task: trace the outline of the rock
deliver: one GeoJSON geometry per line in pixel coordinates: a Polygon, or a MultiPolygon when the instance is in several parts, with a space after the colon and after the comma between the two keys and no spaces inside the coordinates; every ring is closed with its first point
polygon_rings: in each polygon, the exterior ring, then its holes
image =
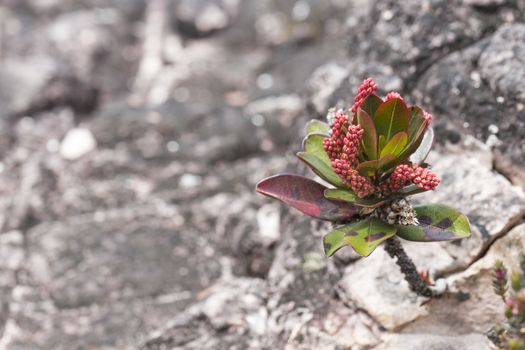
{"type": "Polygon", "coordinates": [[[485,333],[497,323],[504,320],[504,306],[499,296],[494,293],[492,286],[492,270],[496,260],[502,260],[510,271],[521,271],[520,265],[525,259],[525,225],[520,225],[498,238],[490,248],[487,254],[463,271],[449,277],[447,281],[449,287],[448,294],[442,298],[432,300],[427,306],[429,311],[427,316],[416,321],[405,328],[403,332],[412,333],[420,333],[432,329],[434,334],[447,335],[466,334],[472,332],[485,333]]]}
{"type": "Polygon", "coordinates": [[[141,339],[145,338],[147,332],[161,327],[169,321],[173,314],[177,314],[176,302],[159,299],[145,300],[129,300],[125,302],[115,302],[83,308],[58,310],[47,300],[24,300],[24,298],[33,297],[31,289],[19,287],[13,292],[15,301],[11,303],[11,315],[4,330],[1,344],[3,348],[8,349],[26,348],[31,349],[57,349],[64,348],[73,349],[82,347],[119,349],[136,348],[141,339]]]}
{"type": "Polygon", "coordinates": [[[509,24],[501,26],[490,40],[486,48],[479,58],[480,70],[483,79],[489,82],[491,89],[507,99],[515,100],[521,102],[525,102],[525,61],[523,58],[525,55],[525,24],[509,24]]]}
{"type": "MultiPolygon", "coordinates": [[[[417,196],[417,203],[444,203],[457,208],[468,216],[474,229],[473,237],[453,243],[445,242],[440,245],[434,245],[410,242],[403,242],[407,252],[421,271],[429,271],[433,274],[465,268],[495,239],[507,229],[508,225],[522,217],[525,212],[525,195],[521,189],[512,186],[504,177],[491,171],[492,157],[490,151],[482,144],[475,140],[467,138],[466,143],[440,150],[440,154],[432,153],[429,161],[433,166],[433,171],[440,175],[442,182],[436,191],[417,196]],[[455,147],[461,151],[454,151],[455,147]]],[[[394,262],[379,248],[370,256],[346,268],[345,275],[340,284],[346,298],[353,301],[389,330],[395,330],[408,325],[409,329],[420,332],[443,329],[440,334],[453,331],[459,335],[460,329],[466,331],[482,331],[480,324],[487,325],[482,320],[491,319],[490,313],[485,317],[475,316],[470,320],[469,327],[452,326],[444,320],[451,315],[447,312],[438,310],[453,310],[456,314],[458,302],[453,296],[442,302],[437,299],[423,307],[420,300],[411,292],[394,262]],[[432,321],[422,321],[429,317],[432,321]],[[428,315],[441,315],[434,318],[428,315]]],[[[475,312],[471,310],[464,315],[471,315],[475,312]]]]}
{"type": "MultiPolygon", "coordinates": [[[[346,109],[350,108],[354,103],[353,98],[357,91],[360,84],[364,78],[371,77],[380,85],[381,90],[379,94],[383,93],[385,94],[391,91],[399,91],[402,87],[402,80],[393,68],[380,62],[370,62],[357,58],[350,63],[347,68],[350,73],[341,82],[339,86],[330,88],[335,88],[330,97],[326,99],[325,104],[326,108],[331,107],[346,109]]],[[[327,108],[323,111],[316,109],[323,117],[327,114],[327,108]]],[[[313,95],[309,98],[312,100],[317,97],[313,95]]],[[[318,82],[322,85],[322,80],[318,82]]]]}
{"type": "Polygon", "coordinates": [[[470,137],[466,137],[461,144],[448,146],[439,151],[439,154],[433,151],[430,155],[428,161],[432,166],[432,170],[441,178],[441,182],[435,191],[424,193],[415,197],[416,203],[443,203],[456,208],[467,215],[473,229],[473,234],[471,238],[458,241],[458,244],[442,243],[443,247],[454,257],[454,262],[448,269],[465,267],[494,239],[525,214],[525,194],[523,190],[513,185],[501,175],[492,171],[492,154],[488,147],[470,137]]]}
{"type": "Polygon", "coordinates": [[[366,53],[370,61],[378,61],[396,67],[396,73],[405,79],[405,83],[409,88],[414,81],[412,77],[416,76],[435,61],[460,47],[476,41],[481,38],[485,30],[501,22],[500,13],[494,13],[488,16],[482,12],[478,13],[473,7],[455,2],[424,0],[426,1],[411,0],[397,3],[378,2],[370,13],[366,13],[350,22],[347,29],[351,40],[350,49],[366,53]],[[361,29],[368,24],[369,28],[365,30],[361,29]]]}
{"type": "MultiPolygon", "coordinates": [[[[92,215],[71,222],[74,230],[67,224],[41,224],[32,229],[29,253],[30,271],[35,281],[47,284],[56,306],[60,308],[67,308],[83,306],[130,297],[151,296],[179,292],[192,288],[199,281],[193,280],[179,285],[173,290],[173,279],[183,279],[190,272],[186,250],[178,246],[186,239],[175,235],[175,228],[181,225],[181,220],[175,220],[176,213],[164,217],[154,208],[140,207],[133,210],[117,210],[112,213],[92,215]],[[144,217],[143,224],[133,223],[133,216],[144,217]],[[160,277],[168,271],[169,276],[160,277]],[[87,274],[91,274],[90,278],[83,278],[87,274]],[[178,266],[177,270],[171,267],[178,266]]],[[[215,269],[219,265],[210,263],[204,269],[215,269]]],[[[190,250],[190,245],[195,243],[186,242],[186,248],[190,250]]],[[[201,274],[197,270],[190,273],[201,274]]],[[[200,265],[192,264],[196,269],[200,265]]]]}
{"type": "Polygon", "coordinates": [[[425,299],[419,297],[410,291],[408,284],[394,261],[386,253],[383,249],[379,248],[370,256],[357,262],[346,269],[345,274],[339,284],[346,298],[353,301],[358,307],[367,311],[371,317],[381,324],[386,329],[392,331],[401,327],[428,313],[427,307],[421,305],[425,299]]]}
{"type": "Polygon", "coordinates": [[[279,208],[275,205],[269,204],[260,208],[257,213],[257,221],[259,229],[259,234],[264,245],[268,246],[274,244],[279,240],[280,236],[280,217],[279,208]]]}
{"type": "MultiPolygon", "coordinates": [[[[496,137],[498,142],[493,146],[513,167],[498,167],[499,171],[519,182],[521,174],[525,174],[524,150],[522,140],[525,136],[523,132],[525,125],[522,116],[524,104],[514,99],[519,97],[520,83],[506,89],[496,84],[489,76],[492,71],[499,77],[498,81],[507,82],[520,74],[520,67],[507,72],[505,63],[497,66],[490,62],[501,56],[505,45],[501,36],[521,31],[521,25],[506,25],[492,37],[487,38],[449,56],[429,69],[419,81],[413,93],[420,104],[434,113],[436,126],[436,140],[448,140],[453,133],[456,142],[465,134],[470,134],[483,141],[496,137]],[[484,63],[482,67],[481,56],[484,63]]],[[[516,59],[509,56],[506,60],[511,64],[517,64],[516,59]]]]}
{"type": "MultiPolygon", "coordinates": [[[[162,349],[167,346],[174,347],[197,348],[210,348],[255,349],[260,347],[262,342],[260,338],[265,333],[268,326],[268,317],[265,305],[265,300],[268,296],[267,288],[262,280],[246,279],[236,279],[217,283],[203,293],[203,301],[191,307],[186,313],[176,316],[169,326],[161,332],[157,332],[150,335],[144,345],[144,349],[162,349]]],[[[272,343],[276,343],[278,339],[274,339],[272,343]]]]}
{"type": "Polygon", "coordinates": [[[330,291],[332,274],[322,270],[313,271],[306,269],[298,256],[307,255],[311,245],[317,242],[317,238],[304,233],[309,232],[307,220],[300,220],[294,228],[293,238],[286,232],[284,245],[280,245],[267,281],[243,278],[225,278],[203,293],[204,299],[177,316],[172,323],[158,333],[154,333],[146,343],[145,349],[161,349],[167,346],[175,346],[193,348],[244,348],[248,349],[273,348],[306,349],[311,347],[326,349],[348,348],[365,349],[377,344],[379,340],[379,326],[365,313],[360,312],[345,301],[335,299],[330,291]],[[301,235],[305,237],[300,241],[295,239],[301,235]],[[226,308],[229,312],[223,313],[226,308]]]}
{"type": "Polygon", "coordinates": [[[197,36],[207,35],[219,30],[225,29],[229,25],[231,20],[238,14],[239,0],[184,0],[173,2],[173,12],[177,27],[182,34],[192,37],[197,36]]]}
{"type": "Polygon", "coordinates": [[[399,334],[394,335],[389,335],[385,336],[385,341],[381,345],[373,349],[380,350],[391,350],[395,349],[414,350],[491,350],[492,348],[487,338],[480,334],[470,334],[459,336],[443,336],[431,334],[399,334]]]}
{"type": "Polygon", "coordinates": [[[318,68],[314,71],[308,83],[312,95],[310,97],[311,103],[318,114],[322,115],[326,114],[328,109],[331,107],[328,103],[333,94],[343,81],[348,76],[349,72],[346,68],[336,63],[329,63],[318,68]]]}
{"type": "Polygon", "coordinates": [[[15,59],[11,59],[4,61],[0,68],[0,79],[2,83],[0,86],[0,114],[5,118],[30,110],[33,102],[38,99],[39,95],[53,75],[56,67],[53,61],[48,57],[40,57],[36,56],[23,60],[15,59]]]}
{"type": "MultiPolygon", "coordinates": [[[[499,63],[500,52],[520,51],[524,4],[497,0],[420,1],[396,2],[353,0],[302,1],[172,0],[23,0],[7,0],[0,5],[2,67],[0,71],[0,263],[0,349],[41,348],[167,349],[172,348],[225,349],[290,349],[453,348],[484,347],[483,333],[501,314],[501,305],[490,294],[488,266],[492,250],[523,213],[523,193],[499,174],[524,163],[521,87],[499,63]],[[404,246],[419,268],[450,282],[443,296],[424,305],[408,289],[395,263],[380,248],[365,260],[348,248],[330,260],[323,255],[322,237],[332,226],[305,217],[252,191],[258,180],[279,172],[312,173],[289,152],[298,150],[306,118],[324,116],[328,107],[350,107],[358,84],[367,76],[373,76],[385,91],[408,92],[435,116],[438,147],[430,157],[445,186],[419,201],[443,201],[466,210],[473,222],[474,236],[459,243],[425,244],[406,242],[404,246]],[[80,130],[84,143],[70,135],[80,130]],[[503,155],[493,159],[492,149],[503,155]]],[[[519,233],[498,254],[521,260],[519,233]]],[[[520,75],[519,56],[508,56],[502,62],[520,75]]]]}
{"type": "Polygon", "coordinates": [[[60,146],[60,154],[64,159],[69,160],[75,160],[94,150],[96,147],[96,141],[93,136],[90,130],[82,128],[76,128],[68,131],[62,142],[60,146]]]}
{"type": "Polygon", "coordinates": [[[508,0],[463,0],[464,3],[470,5],[470,6],[487,7],[491,8],[500,6],[505,4],[508,3],[508,0]]]}

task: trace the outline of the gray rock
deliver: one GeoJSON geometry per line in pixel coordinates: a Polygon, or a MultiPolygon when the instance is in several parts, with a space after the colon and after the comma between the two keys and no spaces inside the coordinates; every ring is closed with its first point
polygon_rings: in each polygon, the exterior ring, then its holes
{"type": "Polygon", "coordinates": [[[468,334],[460,336],[443,336],[431,334],[405,334],[399,335],[385,336],[385,342],[374,350],[395,350],[399,349],[408,350],[482,350],[488,350],[493,349],[484,335],[478,334],[468,334]]]}
{"type": "MultiPolygon", "coordinates": [[[[503,22],[523,22],[523,1],[503,5],[499,0],[423,1],[394,2],[357,0],[303,1],[252,1],[206,0],[191,1],[95,0],[7,0],[0,4],[2,67],[0,74],[0,227],[0,348],[76,349],[81,348],[129,349],[141,346],[150,349],[182,348],[193,349],[370,349],[379,346],[425,348],[483,346],[483,333],[501,310],[489,301],[488,268],[473,269],[486,257],[460,273],[490,242],[498,240],[523,212],[523,194],[491,168],[511,168],[489,154],[495,148],[513,165],[523,163],[520,88],[498,63],[498,51],[520,48],[520,41],[504,42],[520,25],[504,26],[493,35],[503,22]],[[279,172],[311,173],[288,152],[298,150],[305,119],[324,115],[328,106],[350,107],[357,86],[366,76],[373,76],[385,91],[408,90],[437,117],[436,132],[440,144],[456,143],[431,155],[445,186],[423,202],[444,201],[467,211],[475,227],[474,237],[459,244],[404,244],[420,268],[449,278],[449,289],[444,296],[421,307],[393,263],[380,248],[368,259],[361,259],[350,249],[339,252],[333,260],[323,256],[321,238],[330,228],[252,192],[257,180],[279,172]],[[66,162],[60,155],[60,141],[74,127],[90,131],[98,146],[79,158],[66,162]],[[484,142],[466,144],[466,132],[484,142]]],[[[521,260],[513,246],[522,248],[517,234],[500,253],[521,260]]],[[[508,57],[503,64],[516,66],[520,58],[508,57]]]]}
{"type": "Polygon", "coordinates": [[[411,78],[419,74],[435,61],[458,48],[477,40],[482,36],[485,29],[500,21],[497,13],[487,16],[482,13],[477,13],[472,7],[455,2],[443,1],[422,1],[413,0],[401,2],[378,2],[371,12],[364,15],[349,23],[348,31],[353,43],[348,48],[367,53],[370,61],[377,61],[389,64],[396,67],[396,73],[406,79],[405,84],[410,87],[413,82],[411,78]]]}
{"type": "Polygon", "coordinates": [[[339,284],[346,298],[353,301],[358,307],[365,310],[374,319],[388,330],[395,330],[427,314],[427,308],[421,305],[425,299],[419,297],[410,291],[409,287],[394,261],[387,255],[385,251],[379,248],[369,257],[361,260],[347,268],[344,276],[339,284]]]}
{"type": "MultiPolygon", "coordinates": [[[[525,193],[520,189],[512,185],[502,176],[491,171],[491,155],[487,148],[473,139],[469,143],[462,144],[461,151],[454,150],[454,146],[440,150],[440,154],[432,153],[429,161],[433,166],[433,170],[441,177],[442,182],[436,191],[418,196],[417,203],[442,203],[450,205],[465,213],[470,219],[474,232],[471,238],[462,240],[455,244],[447,242],[440,245],[406,242],[404,245],[408,253],[421,271],[430,271],[432,275],[465,268],[496,238],[506,230],[508,226],[523,216],[525,212],[525,193]]],[[[389,330],[395,330],[412,323],[421,326],[416,330],[423,332],[432,329],[448,328],[449,333],[453,331],[445,317],[432,318],[433,322],[418,322],[428,315],[443,314],[443,310],[457,310],[455,306],[444,306],[439,300],[421,307],[422,301],[410,292],[407,284],[394,261],[379,248],[371,256],[348,267],[340,284],[345,296],[367,311],[376,320],[389,330]],[[430,310],[428,306],[439,305],[430,310]]],[[[479,320],[475,322],[473,317],[467,331],[479,330],[489,316],[482,318],[478,316],[479,320]]],[[[458,334],[460,327],[456,326],[454,334],[458,334]]],[[[470,315],[472,311],[464,313],[470,315]]]]}
{"type": "Polygon", "coordinates": [[[470,6],[487,7],[494,7],[502,5],[508,3],[508,0],[463,0],[464,3],[470,5],[470,6]]]}
{"type": "MultiPolygon", "coordinates": [[[[176,317],[160,331],[152,333],[144,343],[144,349],[186,348],[191,349],[207,348],[222,349],[256,349],[261,347],[262,343],[261,336],[268,332],[268,314],[265,305],[265,301],[268,297],[267,287],[262,280],[246,279],[235,279],[233,280],[220,282],[205,291],[203,301],[193,306],[184,313],[176,317]]],[[[273,343],[278,341],[274,338],[273,343]]]]}
{"type": "MultiPolygon", "coordinates": [[[[69,224],[41,224],[30,231],[29,254],[29,272],[38,283],[47,285],[54,304],[59,308],[76,308],[104,302],[182,292],[186,290],[196,290],[210,283],[213,275],[217,276],[221,268],[218,262],[202,265],[196,261],[188,265],[186,249],[193,250],[190,245],[198,245],[197,241],[185,241],[190,237],[181,237],[176,234],[176,230],[181,224],[181,218],[177,219],[176,208],[172,214],[159,215],[153,207],[139,207],[134,209],[96,214],[74,220],[69,224]],[[133,222],[134,217],[143,217],[143,224],[133,222]],[[192,280],[184,278],[189,274],[198,277],[192,280]],[[193,267],[198,270],[188,270],[193,267]]],[[[201,255],[197,260],[206,258],[201,255]]]]}
{"type": "Polygon", "coordinates": [[[503,312],[504,306],[500,298],[494,292],[491,286],[493,266],[496,260],[502,260],[510,271],[521,271],[520,265],[525,259],[525,225],[520,225],[500,237],[488,250],[487,254],[463,271],[449,277],[447,282],[449,287],[448,296],[440,299],[435,299],[427,304],[429,312],[427,316],[416,321],[405,328],[403,332],[412,333],[422,333],[432,328],[434,334],[448,335],[453,334],[464,334],[472,332],[485,333],[498,322],[502,322],[505,318],[503,312]]]}
{"type": "MultiPolygon", "coordinates": [[[[491,58],[500,57],[502,51],[494,46],[503,45],[499,34],[493,38],[487,38],[465,49],[450,55],[429,69],[420,80],[414,92],[417,101],[435,115],[436,141],[441,142],[448,140],[458,143],[462,135],[469,134],[483,141],[488,141],[489,137],[497,142],[490,141],[491,147],[497,148],[496,159],[497,170],[519,184],[525,172],[523,140],[524,121],[522,115],[525,105],[515,99],[520,91],[519,84],[511,87],[505,92],[485,75],[482,70],[493,66],[502,81],[509,81],[520,74],[520,68],[507,72],[504,64],[497,67],[493,65],[481,67],[481,56],[489,65],[491,58]],[[506,78],[501,74],[507,74],[506,78]]],[[[519,30],[520,26],[504,26],[501,33],[519,30]]]]}
{"type": "Polygon", "coordinates": [[[22,61],[18,59],[13,59],[4,61],[0,68],[0,78],[2,82],[0,86],[0,114],[5,118],[21,112],[28,111],[33,103],[39,96],[49,80],[52,78],[56,68],[54,62],[48,57],[33,57],[22,61]]]}
{"type": "Polygon", "coordinates": [[[184,0],[173,2],[173,12],[176,23],[175,23],[181,33],[188,36],[199,36],[206,35],[225,28],[229,25],[231,20],[238,14],[239,0],[184,0]]]}
{"type": "Polygon", "coordinates": [[[329,63],[318,68],[314,71],[309,81],[308,82],[309,88],[312,92],[310,99],[313,106],[318,114],[323,115],[327,113],[328,108],[330,108],[329,101],[335,91],[340,86],[344,79],[348,77],[349,71],[342,66],[335,63],[329,63]]]}
{"type": "Polygon", "coordinates": [[[515,100],[524,103],[525,99],[525,24],[510,24],[500,27],[492,37],[486,48],[481,55],[479,61],[482,78],[489,82],[492,89],[507,99],[515,100]]]}
{"type": "Polygon", "coordinates": [[[441,183],[435,191],[424,193],[415,197],[418,203],[441,203],[449,205],[468,215],[473,231],[472,238],[461,240],[458,244],[442,243],[454,258],[454,262],[450,268],[466,267],[491,241],[524,215],[525,211],[525,194],[521,188],[514,186],[501,175],[492,171],[492,155],[489,148],[473,138],[467,137],[462,143],[445,147],[437,153],[433,151],[430,155],[428,161],[432,165],[432,169],[441,179],[441,183]]]}

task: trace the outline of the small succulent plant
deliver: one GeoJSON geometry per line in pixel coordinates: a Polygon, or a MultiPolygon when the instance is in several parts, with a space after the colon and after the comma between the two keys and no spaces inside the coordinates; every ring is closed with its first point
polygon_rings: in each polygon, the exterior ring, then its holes
{"type": "Polygon", "coordinates": [[[333,222],[335,228],[325,236],[323,242],[326,255],[331,256],[342,247],[350,245],[361,256],[369,256],[379,244],[396,236],[410,241],[431,242],[464,238],[470,236],[470,226],[467,217],[454,209],[441,204],[425,205],[413,208],[406,198],[412,195],[435,189],[440,181],[425,161],[433,142],[434,134],[431,127],[432,115],[417,106],[409,106],[397,92],[391,92],[383,99],[375,93],[379,86],[369,77],[361,85],[350,110],[330,110],[327,117],[328,123],[312,119],[307,125],[303,148],[297,155],[326,185],[302,176],[286,174],[279,174],[260,181],[256,188],[258,192],[281,201],[312,217],[333,222]]]}
{"type": "Polygon", "coordinates": [[[505,310],[506,324],[498,324],[495,328],[495,341],[501,349],[510,350],[525,350],[525,278],[523,274],[515,272],[509,276],[506,268],[501,261],[496,261],[493,271],[493,278],[492,282],[495,293],[500,296],[505,304],[505,310]]]}

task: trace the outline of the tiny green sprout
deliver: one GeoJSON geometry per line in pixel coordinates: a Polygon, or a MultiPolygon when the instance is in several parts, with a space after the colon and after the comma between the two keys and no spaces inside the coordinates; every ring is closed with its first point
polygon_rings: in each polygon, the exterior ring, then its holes
{"type": "Polygon", "coordinates": [[[505,267],[502,262],[503,261],[498,260],[495,264],[493,271],[492,278],[492,283],[494,291],[497,295],[501,297],[504,303],[508,289],[507,275],[507,271],[505,267]]]}
{"type": "Polygon", "coordinates": [[[493,271],[493,284],[495,293],[501,297],[505,306],[504,313],[506,319],[505,323],[495,325],[494,329],[496,336],[495,341],[500,348],[506,350],[525,350],[525,291],[524,274],[517,272],[513,272],[509,278],[506,268],[501,261],[496,261],[493,271]],[[510,279],[511,290],[509,291],[507,286],[509,283],[510,279]]]}
{"type": "Polygon", "coordinates": [[[328,185],[297,175],[281,174],[259,181],[255,190],[265,195],[279,200],[312,217],[333,222],[335,226],[323,239],[324,252],[329,257],[344,246],[351,246],[360,256],[368,256],[384,241],[389,255],[397,257],[397,262],[406,277],[409,270],[412,289],[420,294],[429,295],[427,284],[412,267],[401,266],[400,250],[402,245],[392,245],[397,236],[408,241],[431,242],[454,240],[469,237],[471,232],[467,217],[453,208],[440,204],[430,204],[412,207],[407,198],[412,195],[436,189],[440,182],[438,176],[430,171],[430,166],[425,160],[432,146],[434,134],[430,125],[434,117],[417,105],[409,106],[398,93],[392,92],[382,98],[375,93],[379,86],[370,77],[361,84],[352,107],[347,111],[329,111],[327,123],[315,120],[308,122],[302,151],[297,153],[298,158],[328,185]]]}

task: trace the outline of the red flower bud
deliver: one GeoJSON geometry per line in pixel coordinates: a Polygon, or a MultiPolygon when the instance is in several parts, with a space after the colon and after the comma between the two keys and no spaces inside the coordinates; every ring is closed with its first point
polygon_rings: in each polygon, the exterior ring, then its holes
{"type": "Polygon", "coordinates": [[[354,100],[354,104],[351,109],[351,110],[354,114],[364,101],[366,97],[372,93],[377,90],[378,86],[374,81],[372,78],[366,78],[361,84],[358,90],[358,92],[354,100]]]}

